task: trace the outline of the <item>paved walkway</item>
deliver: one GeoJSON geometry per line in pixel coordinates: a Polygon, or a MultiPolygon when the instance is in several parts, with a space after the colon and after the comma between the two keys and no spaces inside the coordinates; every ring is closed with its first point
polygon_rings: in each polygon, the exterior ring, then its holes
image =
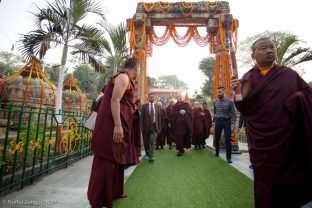
{"type": "MultiPolygon", "coordinates": [[[[67,168],[59,170],[49,175],[43,177],[33,184],[25,187],[22,190],[16,191],[0,198],[0,207],[7,208],[81,208],[90,207],[86,194],[88,185],[93,156],[90,156],[79,161],[71,165],[67,168]]],[[[248,168],[249,166],[249,157],[248,153],[243,153],[241,154],[233,155],[232,161],[234,162],[231,165],[249,177],[253,178],[252,170],[248,168]]],[[[136,167],[130,167],[125,172],[125,179],[126,181],[135,168],[136,167]]],[[[225,154],[221,150],[220,155],[221,158],[225,159],[225,154]]],[[[208,146],[212,144],[211,138],[206,141],[208,146]]],[[[209,151],[214,151],[210,148],[208,148],[209,151]]]]}

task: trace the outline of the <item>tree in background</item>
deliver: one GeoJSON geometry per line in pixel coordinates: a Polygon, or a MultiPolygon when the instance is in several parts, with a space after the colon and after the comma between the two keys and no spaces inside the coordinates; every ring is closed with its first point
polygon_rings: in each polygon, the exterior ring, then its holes
{"type": "MultiPolygon", "coordinates": [[[[44,68],[44,72],[51,82],[55,85],[57,85],[58,81],[59,69],[59,65],[53,64],[52,66],[49,65],[45,65],[44,68]]],[[[65,77],[67,73],[67,69],[65,69],[64,73],[65,77]]]]}
{"type": "Polygon", "coordinates": [[[156,85],[157,79],[153,77],[147,76],[147,88],[150,89],[156,87],[156,85]]]}
{"type": "Polygon", "coordinates": [[[161,75],[163,76],[159,76],[156,81],[155,86],[159,88],[170,89],[184,89],[184,90],[188,89],[188,88],[187,84],[183,81],[178,79],[177,75],[161,75]]]}
{"type": "Polygon", "coordinates": [[[17,72],[20,68],[26,64],[25,61],[21,55],[16,55],[12,53],[4,51],[1,51],[0,54],[0,72],[5,73],[3,74],[7,77],[12,75],[17,72]]]}
{"type": "Polygon", "coordinates": [[[94,71],[90,65],[86,64],[83,64],[79,66],[74,70],[73,74],[76,81],[76,82],[82,91],[86,93],[96,93],[97,91],[97,82],[95,81],[99,75],[99,74],[94,71]]]}
{"type": "MultiPolygon", "coordinates": [[[[76,43],[80,44],[82,43],[87,46],[91,45],[95,48],[99,49],[101,48],[98,44],[98,40],[102,35],[102,31],[93,26],[81,23],[89,13],[100,15],[103,19],[104,16],[102,8],[91,0],[55,0],[51,3],[47,2],[47,8],[41,8],[37,6],[38,11],[33,13],[35,17],[35,23],[37,30],[29,32],[27,35],[23,35],[20,41],[21,43],[20,50],[25,57],[29,59],[35,55],[39,55],[40,60],[44,57],[47,51],[52,47],[63,46],[63,49],[61,61],[61,66],[59,72],[58,80],[56,110],[57,112],[62,109],[62,91],[65,67],[67,60],[68,51],[71,46],[76,47],[76,43]]],[[[97,70],[101,70],[104,67],[94,58],[95,50],[89,51],[88,56],[89,60],[97,70]]]]}
{"type": "Polygon", "coordinates": [[[199,68],[206,77],[205,82],[202,88],[202,92],[203,96],[213,97],[214,78],[214,73],[215,59],[212,57],[209,57],[202,59],[199,65],[199,68]]]}
{"type": "Polygon", "coordinates": [[[106,54],[104,58],[105,58],[105,66],[113,72],[113,75],[117,74],[117,72],[122,70],[125,62],[128,57],[129,53],[129,49],[127,45],[127,29],[124,23],[121,23],[116,26],[102,22],[102,25],[107,32],[109,36],[109,40],[107,45],[103,45],[105,49],[106,54]]]}
{"type": "Polygon", "coordinates": [[[250,47],[254,41],[262,37],[267,37],[271,39],[275,43],[277,50],[277,58],[276,63],[287,66],[292,68],[297,71],[301,75],[303,75],[303,70],[298,66],[302,63],[307,62],[312,60],[312,52],[311,48],[304,45],[304,41],[300,40],[297,36],[291,33],[281,32],[275,32],[265,31],[265,32],[249,37],[239,45],[239,53],[240,59],[243,65],[251,65],[252,63],[251,55],[251,51],[250,47]]]}
{"type": "Polygon", "coordinates": [[[99,60],[104,60],[103,64],[107,70],[101,71],[101,75],[97,78],[97,91],[100,92],[104,85],[106,85],[113,75],[124,69],[123,68],[124,64],[129,54],[129,50],[127,44],[127,29],[125,25],[121,23],[116,26],[112,25],[103,20],[99,24],[102,28],[102,36],[98,38],[98,45],[87,45],[83,43],[77,44],[76,50],[71,53],[74,54],[79,54],[83,57],[91,51],[101,51],[96,53],[99,58],[100,56],[99,60]],[[107,34],[108,35],[107,39],[103,34],[107,34]],[[96,47],[100,46],[100,48],[96,47]]]}

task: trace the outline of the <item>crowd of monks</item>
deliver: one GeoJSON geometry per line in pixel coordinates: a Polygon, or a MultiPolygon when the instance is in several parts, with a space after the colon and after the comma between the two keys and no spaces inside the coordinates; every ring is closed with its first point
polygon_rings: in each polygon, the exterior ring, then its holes
{"type": "MultiPolygon", "coordinates": [[[[154,104],[160,112],[161,122],[160,129],[157,133],[156,143],[155,150],[163,149],[166,144],[172,149],[174,144],[178,151],[176,156],[182,156],[184,153],[184,148],[189,148],[194,144],[194,149],[198,149],[205,148],[205,139],[209,137],[210,133],[210,129],[212,124],[212,119],[211,114],[206,103],[202,104],[195,102],[192,106],[187,102],[183,101],[182,96],[179,96],[176,103],[174,99],[170,99],[168,103],[164,106],[161,101],[154,104]]],[[[140,132],[143,125],[139,123],[140,117],[141,104],[139,100],[135,100],[136,108],[133,124],[134,136],[134,142],[137,149],[137,153],[139,157],[141,154],[140,149],[142,144],[141,141],[142,141],[140,132]]]]}

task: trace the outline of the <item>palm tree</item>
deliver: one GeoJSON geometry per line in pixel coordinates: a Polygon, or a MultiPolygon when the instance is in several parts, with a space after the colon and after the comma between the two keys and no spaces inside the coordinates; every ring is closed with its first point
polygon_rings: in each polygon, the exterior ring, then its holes
{"type": "Polygon", "coordinates": [[[299,64],[312,60],[312,50],[308,47],[300,47],[299,45],[302,41],[298,39],[296,35],[289,35],[285,37],[279,42],[275,44],[277,44],[277,63],[290,67],[293,67],[299,64]]]}
{"type": "Polygon", "coordinates": [[[109,69],[113,69],[113,74],[115,74],[121,69],[124,64],[125,61],[129,54],[129,49],[127,46],[126,33],[127,35],[127,29],[124,23],[119,23],[116,27],[112,25],[108,24],[104,24],[103,26],[107,32],[109,36],[110,42],[109,41],[105,48],[107,54],[105,58],[105,64],[109,69]]]}
{"type": "Polygon", "coordinates": [[[240,50],[241,60],[245,60],[242,64],[250,64],[252,61],[250,57],[250,47],[254,41],[262,37],[267,37],[271,39],[275,43],[277,50],[277,63],[290,67],[296,68],[299,64],[310,61],[312,60],[312,52],[311,48],[307,47],[302,47],[304,41],[300,40],[296,35],[290,33],[280,32],[275,32],[265,31],[265,32],[249,37],[244,41],[240,45],[240,50]]]}
{"type": "Polygon", "coordinates": [[[90,13],[94,13],[104,18],[103,9],[98,4],[91,0],[56,0],[52,3],[47,2],[47,8],[39,8],[37,5],[38,13],[33,13],[35,17],[35,23],[37,30],[29,32],[27,35],[22,35],[20,49],[23,55],[28,59],[35,55],[39,55],[40,59],[44,57],[47,51],[52,47],[56,47],[62,45],[63,49],[59,73],[57,95],[56,112],[59,112],[62,108],[62,89],[64,78],[64,72],[67,59],[68,51],[70,47],[76,47],[77,42],[86,45],[93,45],[93,50],[87,53],[90,62],[97,71],[103,70],[102,64],[96,60],[95,54],[100,51],[101,46],[98,43],[98,39],[103,36],[103,31],[100,30],[93,26],[85,24],[81,25],[81,21],[90,13]]]}
{"type": "Polygon", "coordinates": [[[103,73],[104,85],[110,78],[112,76],[122,69],[125,61],[129,55],[129,49],[127,45],[127,29],[124,23],[121,23],[116,26],[112,25],[103,20],[98,23],[102,28],[103,30],[102,34],[108,34],[107,40],[103,35],[98,41],[96,45],[90,45],[92,44],[87,45],[83,43],[79,43],[76,48],[78,50],[73,51],[73,55],[78,53],[84,57],[84,55],[89,53],[89,51],[96,51],[100,50],[101,52],[96,55],[104,59],[104,65],[107,70],[103,73]],[[100,44],[100,48],[96,48],[99,46],[100,44]]]}

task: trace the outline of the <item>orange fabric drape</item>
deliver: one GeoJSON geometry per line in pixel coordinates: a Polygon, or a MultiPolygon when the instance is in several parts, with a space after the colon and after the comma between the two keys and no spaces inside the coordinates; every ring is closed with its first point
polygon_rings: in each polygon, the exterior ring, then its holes
{"type": "Polygon", "coordinates": [[[69,80],[68,80],[64,83],[63,88],[68,85],[69,85],[69,88],[70,92],[68,98],[67,106],[69,111],[70,109],[70,99],[72,91],[72,87],[75,87],[79,95],[80,99],[80,111],[83,111],[83,107],[85,107],[85,110],[87,113],[88,109],[88,105],[84,106],[82,105],[83,99],[83,98],[86,99],[86,103],[87,103],[87,99],[83,92],[81,90],[78,85],[74,79],[74,78],[72,75],[69,80]]]}
{"type": "Polygon", "coordinates": [[[30,67],[30,71],[27,79],[23,98],[24,102],[24,104],[27,104],[27,100],[28,96],[29,88],[30,81],[33,73],[34,72],[36,76],[37,77],[34,78],[39,80],[41,86],[40,105],[44,105],[44,96],[45,88],[43,82],[46,82],[51,87],[54,98],[54,107],[56,103],[55,90],[57,89],[45,75],[43,71],[41,70],[41,66],[39,62],[34,58],[33,58],[21,68],[14,74],[9,77],[5,78],[1,80],[1,87],[2,85],[0,92],[0,97],[3,93],[3,91],[7,82],[7,81],[18,78],[22,72],[26,70],[29,66],[30,67]]]}

